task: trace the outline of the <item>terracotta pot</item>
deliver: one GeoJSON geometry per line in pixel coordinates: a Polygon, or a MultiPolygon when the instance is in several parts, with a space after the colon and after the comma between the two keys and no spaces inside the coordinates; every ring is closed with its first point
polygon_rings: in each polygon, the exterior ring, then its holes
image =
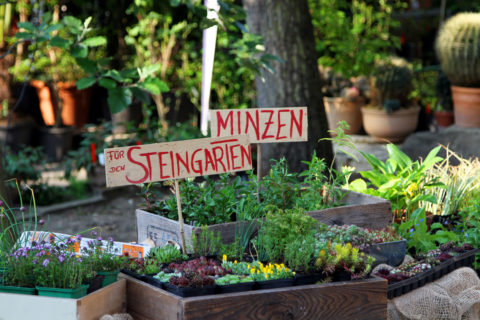
{"type": "Polygon", "coordinates": [[[436,120],[437,125],[440,127],[446,127],[451,126],[454,122],[454,115],[453,111],[434,111],[434,115],[436,120]]]}
{"type": "Polygon", "coordinates": [[[38,80],[31,80],[30,85],[35,88],[39,99],[39,104],[42,117],[46,126],[53,126],[55,123],[55,108],[53,102],[53,97],[51,93],[50,89],[44,81],[38,80]]]}
{"type": "Polygon", "coordinates": [[[359,98],[355,101],[347,101],[346,99],[339,97],[324,97],[323,99],[328,120],[330,130],[336,129],[338,121],[344,120],[350,125],[350,129],[344,131],[348,134],[352,134],[357,133],[360,129],[362,124],[362,120],[361,107],[365,104],[365,100],[363,98],[359,98]]]}
{"type": "Polygon", "coordinates": [[[60,82],[57,84],[59,92],[59,97],[63,100],[62,119],[63,124],[67,126],[83,127],[88,121],[90,99],[91,95],[91,87],[84,90],[77,90],[74,82],[60,82]]]}
{"type": "Polygon", "coordinates": [[[421,107],[413,106],[407,109],[402,109],[388,114],[383,110],[368,108],[363,108],[361,109],[363,120],[363,124],[365,131],[377,141],[382,142],[391,142],[396,143],[401,142],[410,134],[416,130],[418,122],[418,118],[421,107]]]}
{"type": "Polygon", "coordinates": [[[472,88],[456,86],[451,86],[452,92],[452,98],[454,106],[454,116],[456,125],[462,127],[480,127],[480,88],[472,88]]]}

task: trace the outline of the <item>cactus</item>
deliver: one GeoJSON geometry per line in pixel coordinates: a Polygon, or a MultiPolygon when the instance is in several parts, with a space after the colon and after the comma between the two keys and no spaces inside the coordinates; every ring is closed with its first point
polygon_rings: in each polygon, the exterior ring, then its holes
{"type": "Polygon", "coordinates": [[[438,33],[435,46],[436,53],[443,70],[447,75],[450,81],[453,85],[469,87],[480,87],[480,13],[461,13],[454,16],[444,23],[438,33]]]}
{"type": "Polygon", "coordinates": [[[389,60],[380,62],[376,67],[373,77],[371,104],[384,107],[388,113],[403,107],[409,107],[409,95],[412,90],[413,86],[412,82],[413,78],[412,72],[407,61],[400,58],[390,58],[389,60]]]}

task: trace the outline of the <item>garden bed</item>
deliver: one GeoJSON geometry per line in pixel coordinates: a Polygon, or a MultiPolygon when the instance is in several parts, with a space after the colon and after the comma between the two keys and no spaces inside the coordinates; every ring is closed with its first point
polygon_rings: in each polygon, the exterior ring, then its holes
{"type": "MultiPolygon", "coordinates": [[[[344,200],[346,205],[322,210],[308,212],[310,216],[321,222],[329,225],[334,224],[353,224],[362,227],[378,229],[390,226],[392,222],[392,215],[390,202],[381,198],[355,192],[349,191],[344,200]]],[[[141,243],[150,238],[154,241],[156,246],[164,245],[168,241],[172,241],[181,244],[180,225],[177,221],[166,218],[156,214],[153,214],[141,209],[136,209],[137,225],[137,241],[141,243]]],[[[248,221],[239,221],[208,226],[208,230],[220,233],[222,241],[229,244],[235,240],[235,230],[252,222],[248,221]]],[[[191,243],[192,235],[201,232],[201,228],[188,225],[184,226],[186,244],[188,248],[191,243]]]]}
{"type": "Polygon", "coordinates": [[[387,315],[387,281],[380,278],[372,278],[364,280],[330,283],[318,285],[311,285],[223,294],[201,296],[199,297],[183,298],[124,274],[120,274],[120,278],[127,279],[127,312],[137,320],[153,320],[222,319],[296,319],[385,319],[387,315]]]}
{"type": "Polygon", "coordinates": [[[0,310],[2,310],[2,320],[36,319],[37,320],[65,320],[70,319],[97,320],[104,315],[125,312],[126,306],[126,280],[120,278],[120,280],[79,299],[75,299],[57,298],[16,294],[0,293],[0,310]]]}

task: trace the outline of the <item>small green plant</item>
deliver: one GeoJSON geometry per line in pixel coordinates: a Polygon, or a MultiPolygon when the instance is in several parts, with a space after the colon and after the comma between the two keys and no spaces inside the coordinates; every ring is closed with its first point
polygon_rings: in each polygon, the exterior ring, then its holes
{"type": "Polygon", "coordinates": [[[428,189],[443,185],[434,177],[429,178],[428,170],[443,159],[437,156],[441,146],[432,149],[423,161],[413,161],[403,152],[396,146],[392,144],[387,145],[388,158],[384,163],[373,155],[368,153],[360,152],[370,165],[372,170],[360,172],[362,178],[356,180],[348,184],[349,190],[355,191],[381,197],[390,201],[392,205],[392,209],[396,217],[408,220],[413,211],[419,208],[420,203],[425,202],[436,203],[437,199],[433,195],[428,193],[428,189]]]}
{"type": "Polygon", "coordinates": [[[264,177],[261,182],[261,201],[267,206],[272,205],[282,209],[288,209],[294,207],[299,191],[299,185],[296,173],[289,172],[288,164],[285,158],[278,160],[271,159],[272,165],[269,174],[264,177]]]}
{"type": "Polygon", "coordinates": [[[398,226],[397,231],[401,236],[407,240],[407,245],[408,249],[416,253],[426,252],[437,248],[439,244],[443,244],[452,241],[457,241],[458,237],[455,233],[447,230],[439,223],[434,223],[431,225],[429,230],[427,225],[425,209],[423,208],[417,208],[412,214],[409,220],[402,223],[398,226]]]}
{"type": "Polygon", "coordinates": [[[230,274],[228,274],[215,280],[216,285],[228,285],[241,283],[252,282],[253,280],[251,276],[242,276],[230,274]]]}
{"type": "Polygon", "coordinates": [[[284,261],[285,251],[287,244],[294,241],[299,238],[304,238],[315,234],[318,222],[313,218],[309,216],[301,209],[291,209],[284,210],[276,208],[272,208],[268,213],[265,220],[260,229],[256,243],[260,248],[259,250],[263,250],[265,255],[262,259],[274,262],[284,261]]]}
{"type": "Polygon", "coordinates": [[[41,147],[24,146],[17,153],[7,148],[5,151],[5,155],[2,159],[2,163],[5,176],[8,178],[16,178],[19,184],[21,184],[27,181],[36,181],[40,179],[42,170],[46,162],[46,156],[41,147]]]}
{"type": "Polygon", "coordinates": [[[219,232],[215,233],[214,231],[210,231],[207,226],[202,226],[200,234],[194,233],[192,236],[192,248],[195,255],[200,256],[204,256],[219,254],[222,248],[222,244],[221,237],[219,232]]]}
{"type": "Polygon", "coordinates": [[[308,235],[304,238],[298,238],[286,244],[285,249],[284,258],[285,264],[294,270],[299,271],[306,273],[312,272],[314,268],[313,263],[316,253],[316,241],[314,235],[308,235]]]}
{"type": "MultiPolygon", "coordinates": [[[[82,248],[82,252],[89,264],[91,264],[93,270],[98,271],[108,271],[106,272],[118,271],[128,264],[128,258],[120,253],[114,247],[114,243],[113,238],[110,237],[108,240],[103,240],[100,236],[96,239],[88,241],[88,247],[82,248]]],[[[93,234],[96,235],[95,231],[93,234]]]]}
{"type": "Polygon", "coordinates": [[[165,263],[178,262],[178,261],[187,259],[187,256],[183,255],[179,249],[172,245],[164,245],[166,246],[152,248],[149,253],[149,257],[153,258],[159,262],[160,263],[165,263]]]}

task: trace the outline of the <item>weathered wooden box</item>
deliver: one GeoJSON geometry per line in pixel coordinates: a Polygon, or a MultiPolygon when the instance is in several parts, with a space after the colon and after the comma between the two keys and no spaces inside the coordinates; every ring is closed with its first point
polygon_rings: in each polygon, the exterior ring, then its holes
{"type": "Polygon", "coordinates": [[[22,319],[49,320],[97,320],[105,314],[121,313],[126,311],[126,279],[121,279],[108,286],[98,290],[80,299],[74,299],[47,297],[31,295],[14,294],[0,293],[0,320],[18,320],[22,319]]]}
{"type": "Polygon", "coordinates": [[[195,297],[183,298],[123,274],[119,277],[127,279],[127,312],[137,320],[192,320],[196,319],[223,320],[231,319],[240,320],[254,319],[259,320],[282,319],[296,320],[335,319],[387,319],[387,281],[380,278],[374,278],[363,280],[291,287],[195,297]]]}
{"type": "MultiPolygon", "coordinates": [[[[391,225],[392,221],[392,214],[390,202],[381,198],[350,191],[344,198],[344,206],[309,212],[312,217],[321,222],[329,225],[334,224],[342,225],[345,224],[354,224],[361,227],[376,228],[383,228],[391,225]]],[[[137,240],[140,244],[149,238],[154,241],[156,246],[164,245],[169,239],[181,245],[180,228],[178,221],[173,220],[154,214],[148,212],[141,209],[136,209],[137,227],[137,240]]],[[[222,240],[226,243],[234,242],[235,234],[236,229],[245,227],[252,222],[246,221],[240,221],[208,226],[208,229],[216,232],[220,232],[222,240]]],[[[200,228],[185,224],[184,227],[187,249],[191,244],[192,234],[201,232],[200,228]]]]}

